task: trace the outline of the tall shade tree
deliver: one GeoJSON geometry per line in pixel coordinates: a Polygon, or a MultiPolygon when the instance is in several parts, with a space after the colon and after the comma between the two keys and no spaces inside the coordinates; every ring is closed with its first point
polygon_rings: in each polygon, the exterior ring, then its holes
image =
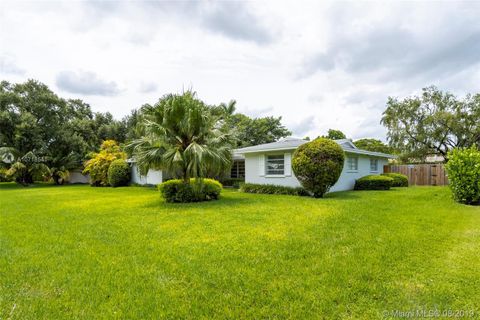
{"type": "Polygon", "coordinates": [[[195,93],[190,90],[181,94],[170,94],[163,97],[154,105],[144,105],[141,110],[144,118],[144,136],[131,142],[127,147],[134,157],[142,172],[146,173],[150,168],[165,170],[188,183],[190,178],[201,178],[222,173],[230,168],[232,159],[232,133],[221,126],[220,116],[213,107],[209,107],[196,97],[195,93]]]}
{"type": "MultiPolygon", "coordinates": [[[[68,171],[74,168],[80,167],[87,154],[97,149],[102,141],[113,138],[123,142],[126,135],[126,124],[122,121],[116,121],[110,113],[93,113],[89,105],[80,100],[65,100],[54,93],[46,85],[34,80],[29,80],[24,83],[12,84],[6,81],[0,81],[0,146],[16,151],[20,158],[28,154],[30,160],[34,154],[36,159],[50,168],[51,178],[58,184],[63,183],[68,175],[68,171]]],[[[1,164],[8,169],[13,163],[1,164]]],[[[28,176],[24,178],[25,182],[31,180],[28,176]]]]}
{"type": "Polygon", "coordinates": [[[473,145],[480,146],[480,94],[472,95],[467,95],[464,99],[460,100],[448,92],[442,92],[433,86],[423,89],[423,95],[406,98],[402,100],[395,98],[389,97],[381,122],[388,130],[387,137],[391,146],[401,151],[404,158],[411,158],[422,159],[431,154],[441,154],[446,160],[449,151],[458,147],[469,147],[473,145]]]}
{"type": "Polygon", "coordinates": [[[230,130],[234,130],[236,138],[236,148],[244,147],[266,143],[274,142],[281,138],[289,136],[293,133],[281,123],[282,117],[273,117],[251,118],[241,113],[229,114],[232,110],[231,103],[227,106],[227,110],[223,117],[223,126],[226,128],[230,128],[230,130]]]}

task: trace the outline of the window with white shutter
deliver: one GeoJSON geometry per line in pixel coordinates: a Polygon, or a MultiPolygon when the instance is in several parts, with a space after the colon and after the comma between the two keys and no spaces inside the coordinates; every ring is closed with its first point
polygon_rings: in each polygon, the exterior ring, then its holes
{"type": "Polygon", "coordinates": [[[266,159],[265,166],[265,171],[266,175],[284,175],[285,173],[285,161],[284,156],[285,155],[282,154],[278,155],[268,155],[266,159]]]}
{"type": "Polygon", "coordinates": [[[291,176],[291,153],[285,153],[284,156],[284,166],[285,176],[291,176]]]}
{"type": "Polygon", "coordinates": [[[259,174],[260,176],[264,176],[265,174],[265,155],[261,154],[260,156],[259,154],[259,174]]]}
{"type": "Polygon", "coordinates": [[[356,157],[347,157],[347,170],[352,171],[357,171],[358,169],[358,158],[356,157]]]}
{"type": "Polygon", "coordinates": [[[370,159],[370,171],[373,172],[377,172],[378,170],[378,159],[370,159]]]}

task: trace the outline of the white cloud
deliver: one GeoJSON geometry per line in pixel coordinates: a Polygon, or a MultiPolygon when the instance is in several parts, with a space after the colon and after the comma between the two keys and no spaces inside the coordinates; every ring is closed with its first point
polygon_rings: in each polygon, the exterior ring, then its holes
{"type": "Polygon", "coordinates": [[[157,84],[154,82],[142,82],[139,87],[139,91],[142,93],[149,93],[156,92],[158,88],[157,84]]]}
{"type": "Polygon", "coordinates": [[[153,103],[164,94],[192,87],[202,99],[211,104],[236,99],[238,111],[254,116],[283,116],[283,122],[297,135],[315,137],[332,128],[341,129],[351,138],[371,137],[385,139],[385,131],[379,123],[388,96],[403,97],[432,84],[460,95],[480,91],[480,25],[479,20],[480,4],[472,2],[411,3],[303,2],[292,1],[232,2],[137,1],[33,2],[3,1],[0,16],[0,44],[7,44],[0,55],[0,75],[2,79],[17,82],[32,78],[42,81],[64,96],[84,99],[97,111],[109,111],[119,118],[145,103],[153,103]]]}
{"type": "Polygon", "coordinates": [[[88,95],[115,96],[120,92],[116,83],[112,81],[106,81],[99,78],[95,73],[82,71],[77,72],[67,71],[61,71],[56,78],[56,83],[57,87],[67,92],[71,93],[88,95]]]}
{"type": "Polygon", "coordinates": [[[0,57],[0,74],[1,74],[21,75],[25,74],[25,70],[17,65],[11,58],[7,57],[0,57]]]}

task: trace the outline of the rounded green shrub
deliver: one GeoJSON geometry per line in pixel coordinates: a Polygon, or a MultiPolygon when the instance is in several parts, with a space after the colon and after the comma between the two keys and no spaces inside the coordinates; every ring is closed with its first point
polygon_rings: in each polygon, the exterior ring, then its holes
{"type": "Polygon", "coordinates": [[[360,178],[356,180],[354,188],[354,190],[389,190],[391,187],[393,183],[394,179],[390,177],[379,175],[369,175],[360,178]]]}
{"type": "Polygon", "coordinates": [[[184,203],[214,200],[218,199],[223,187],[221,183],[213,179],[191,179],[187,184],[184,180],[174,179],[162,183],[158,187],[159,191],[166,202],[184,203]]]}
{"type": "Polygon", "coordinates": [[[314,197],[322,197],[336,183],[339,178],[343,168],[345,156],[343,149],[337,143],[332,140],[324,138],[318,138],[302,145],[298,148],[293,155],[292,164],[292,168],[297,178],[305,189],[311,192],[314,197]]]}
{"type": "Polygon", "coordinates": [[[408,181],[408,177],[405,175],[397,173],[384,173],[380,175],[388,177],[393,178],[392,187],[408,187],[409,183],[408,181]]]}
{"type": "Polygon", "coordinates": [[[108,182],[111,187],[125,186],[130,182],[130,168],[127,162],[123,159],[113,160],[108,169],[108,182]]]}
{"type": "Polygon", "coordinates": [[[454,199],[458,202],[469,204],[476,204],[480,203],[480,151],[474,146],[467,149],[455,149],[448,153],[448,161],[446,165],[447,175],[448,173],[449,186],[452,191],[454,199]]]}

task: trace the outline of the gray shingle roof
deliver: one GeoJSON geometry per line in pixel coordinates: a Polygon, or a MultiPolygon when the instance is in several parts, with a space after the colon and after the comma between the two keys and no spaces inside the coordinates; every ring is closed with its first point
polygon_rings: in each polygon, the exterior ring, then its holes
{"type": "MultiPolygon", "coordinates": [[[[253,146],[237,149],[235,151],[236,154],[241,154],[261,152],[275,151],[286,150],[293,150],[297,148],[301,145],[310,141],[296,138],[285,138],[276,142],[264,144],[253,146]]],[[[396,156],[382,153],[363,150],[356,148],[350,140],[346,139],[342,139],[340,140],[335,140],[342,148],[345,152],[350,153],[368,155],[379,157],[388,158],[396,158],[396,156]]]]}
{"type": "Polygon", "coordinates": [[[275,150],[280,150],[295,149],[308,141],[302,139],[294,138],[285,138],[276,142],[263,144],[237,149],[236,148],[235,153],[246,153],[262,151],[275,150]]]}

